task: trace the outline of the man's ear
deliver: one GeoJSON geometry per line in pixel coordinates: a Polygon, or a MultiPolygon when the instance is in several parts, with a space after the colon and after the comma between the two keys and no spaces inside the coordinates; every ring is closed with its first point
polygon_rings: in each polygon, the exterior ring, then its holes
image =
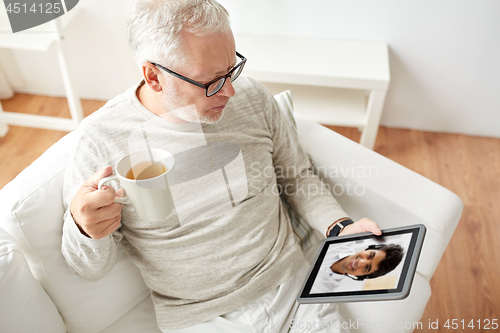
{"type": "Polygon", "coordinates": [[[149,62],[144,62],[142,65],[142,72],[145,82],[153,91],[157,92],[161,92],[162,90],[162,86],[160,80],[159,69],[154,65],[149,62]]]}

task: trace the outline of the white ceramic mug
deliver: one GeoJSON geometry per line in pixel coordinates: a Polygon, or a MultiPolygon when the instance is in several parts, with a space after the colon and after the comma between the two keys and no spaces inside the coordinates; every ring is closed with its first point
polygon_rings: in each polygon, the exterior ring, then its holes
{"type": "Polygon", "coordinates": [[[175,162],[172,154],[162,149],[151,148],[149,149],[137,151],[126,155],[117,162],[115,169],[115,174],[100,180],[98,184],[98,190],[107,182],[114,180],[118,180],[126,195],[125,197],[116,197],[114,202],[125,204],[131,204],[136,212],[139,218],[148,221],[158,221],[166,217],[172,212],[174,205],[169,185],[174,185],[175,179],[174,166],[175,162]],[[139,174],[136,171],[137,165],[144,162],[149,162],[159,166],[161,162],[167,171],[155,177],[146,179],[131,179],[127,178],[127,174],[134,166],[134,174],[139,174]]]}

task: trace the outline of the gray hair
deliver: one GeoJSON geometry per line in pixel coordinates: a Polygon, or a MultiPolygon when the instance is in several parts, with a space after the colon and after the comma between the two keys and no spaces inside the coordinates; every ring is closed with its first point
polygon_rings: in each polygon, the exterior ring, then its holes
{"type": "Polygon", "coordinates": [[[204,36],[228,31],[230,27],[229,14],[225,8],[214,0],[136,0],[132,4],[127,26],[128,42],[133,54],[134,60],[139,67],[146,61],[152,61],[160,63],[166,66],[177,66],[181,64],[184,57],[181,46],[181,33],[185,31],[200,36],[204,36]]]}

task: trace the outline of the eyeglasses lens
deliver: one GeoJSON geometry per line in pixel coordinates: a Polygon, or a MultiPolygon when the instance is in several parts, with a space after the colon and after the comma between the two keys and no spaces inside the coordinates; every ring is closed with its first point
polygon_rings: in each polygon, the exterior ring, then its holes
{"type": "Polygon", "coordinates": [[[211,96],[216,93],[221,89],[225,82],[225,78],[221,78],[221,79],[211,84],[207,89],[207,96],[211,96]]]}
{"type": "Polygon", "coordinates": [[[239,66],[232,74],[230,80],[231,78],[231,82],[232,82],[237,79],[242,71],[243,67],[243,65],[239,66]]]}
{"type": "MultiPolygon", "coordinates": [[[[217,93],[223,86],[225,82],[226,78],[224,77],[219,80],[211,84],[207,89],[207,96],[209,97],[217,93]]],[[[232,82],[238,78],[242,71],[244,67],[242,63],[237,69],[232,72],[230,78],[231,82],[232,82]]]]}

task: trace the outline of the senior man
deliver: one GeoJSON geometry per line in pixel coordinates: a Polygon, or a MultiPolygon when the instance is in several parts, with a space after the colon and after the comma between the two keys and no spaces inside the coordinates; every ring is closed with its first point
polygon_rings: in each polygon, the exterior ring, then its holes
{"type": "MultiPolygon", "coordinates": [[[[214,0],[142,0],[133,2],[128,25],[129,41],[135,60],[142,71],[142,81],[115,98],[82,122],[78,130],[79,138],[71,154],[64,185],[65,219],[63,230],[62,251],[71,269],[83,278],[97,280],[113,268],[119,241],[139,269],[152,295],[159,327],[163,332],[276,332],[287,331],[292,320],[325,323],[338,323],[342,320],[335,305],[316,305],[298,306],[295,297],[308,270],[301,249],[295,240],[290,221],[283,209],[279,193],[267,190],[279,185],[288,189],[285,198],[295,211],[323,234],[328,235],[333,228],[338,235],[339,221],[348,220],[347,215],[311,170],[310,161],[298,142],[297,137],[278,110],[272,95],[259,82],[243,77],[237,79],[247,59],[236,51],[227,11],[214,0]],[[245,199],[233,203],[230,208],[209,214],[194,212],[187,218],[180,216],[178,207],[166,218],[154,222],[141,220],[130,205],[114,203],[114,197],[124,193],[109,186],[97,189],[97,181],[111,174],[118,159],[127,154],[136,141],[134,133],[139,130],[149,146],[177,152],[217,142],[229,142],[239,147],[244,163],[245,199]],[[278,177],[264,171],[275,167],[300,171],[278,177]],[[308,192],[302,190],[313,186],[317,190],[308,192]]],[[[379,225],[368,219],[363,219],[342,229],[341,234],[369,231],[380,235],[379,225]]],[[[213,198],[200,186],[193,186],[190,190],[201,206],[213,198]]],[[[197,174],[202,166],[194,161],[182,171],[197,174]]],[[[323,326],[325,330],[339,331],[340,325],[323,326]]]]}

